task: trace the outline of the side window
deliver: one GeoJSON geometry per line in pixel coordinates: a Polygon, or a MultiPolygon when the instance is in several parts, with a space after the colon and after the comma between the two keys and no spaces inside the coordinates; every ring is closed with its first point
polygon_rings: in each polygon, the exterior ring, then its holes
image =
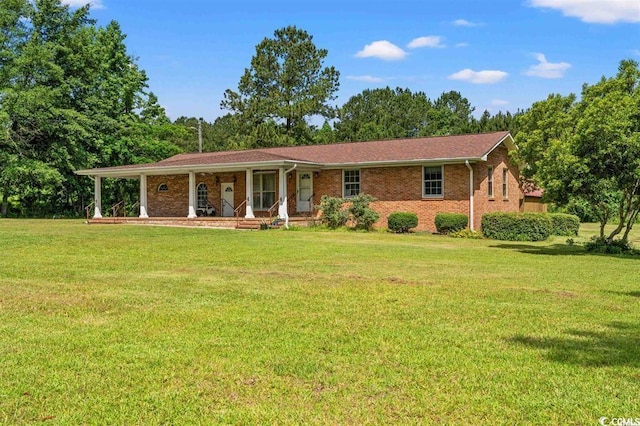
{"type": "Polygon", "coordinates": [[[343,170],[343,196],[346,198],[352,197],[360,194],[360,170],[343,170]]]}
{"type": "Polygon", "coordinates": [[[494,197],[493,184],[493,174],[494,170],[493,166],[489,166],[487,170],[488,179],[487,182],[487,193],[489,198],[493,198],[494,197]]]}
{"type": "Polygon", "coordinates": [[[508,178],[509,172],[507,168],[503,168],[502,179],[502,197],[504,198],[508,198],[508,178]]]}
{"type": "Polygon", "coordinates": [[[439,166],[429,167],[425,166],[423,169],[423,197],[432,197],[434,198],[443,196],[443,166],[439,166]]]}

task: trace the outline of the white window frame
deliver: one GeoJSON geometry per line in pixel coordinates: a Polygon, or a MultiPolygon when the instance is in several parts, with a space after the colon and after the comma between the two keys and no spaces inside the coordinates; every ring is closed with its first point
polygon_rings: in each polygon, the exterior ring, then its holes
{"type": "Polygon", "coordinates": [[[157,192],[168,192],[168,186],[167,184],[163,182],[164,183],[160,183],[157,188],[157,192]]]}
{"type": "Polygon", "coordinates": [[[252,196],[253,200],[253,207],[252,205],[254,211],[267,211],[271,207],[273,202],[266,206],[264,204],[264,193],[274,193],[274,204],[277,197],[277,187],[278,185],[275,171],[253,171],[253,192],[252,196]],[[262,177],[266,175],[274,175],[274,190],[264,191],[264,181],[262,177]],[[261,206],[256,206],[256,200],[259,199],[262,204],[261,206]],[[258,193],[260,197],[256,197],[256,193],[258,193]]]}
{"type": "Polygon", "coordinates": [[[423,198],[444,198],[445,179],[444,174],[444,165],[424,165],[422,168],[422,194],[423,198]],[[425,174],[427,169],[435,169],[440,168],[440,194],[427,194],[427,181],[431,182],[435,182],[439,180],[427,180],[425,174]]]}
{"type": "Polygon", "coordinates": [[[503,179],[502,184],[502,196],[504,199],[508,199],[508,178],[509,172],[508,168],[504,167],[502,175],[503,179]]]}
{"type": "Polygon", "coordinates": [[[360,169],[343,169],[342,174],[342,188],[343,198],[351,198],[358,195],[362,193],[361,189],[361,185],[362,175],[360,169]],[[347,185],[357,185],[357,194],[347,194],[347,185]],[[357,172],[357,183],[354,179],[354,181],[347,182],[347,174],[353,172],[357,172]]]}
{"type": "Polygon", "coordinates": [[[489,198],[494,198],[495,194],[494,187],[494,167],[492,166],[488,166],[487,171],[487,194],[489,198]]]}
{"type": "Polygon", "coordinates": [[[207,208],[206,207],[208,203],[208,195],[209,197],[208,185],[204,182],[200,182],[196,187],[196,205],[198,209],[205,208],[207,208]],[[206,195],[205,196],[204,199],[200,199],[202,194],[206,195]],[[200,190],[203,186],[204,190],[200,190]]]}

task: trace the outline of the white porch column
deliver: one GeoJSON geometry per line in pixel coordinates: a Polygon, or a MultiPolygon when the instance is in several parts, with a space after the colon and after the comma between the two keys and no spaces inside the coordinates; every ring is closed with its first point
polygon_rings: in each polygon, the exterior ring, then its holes
{"type": "Polygon", "coordinates": [[[284,167],[279,168],[279,203],[278,214],[281,219],[286,219],[288,215],[288,210],[287,205],[288,207],[287,194],[287,183],[286,178],[287,178],[284,167]]]}
{"type": "Polygon", "coordinates": [[[470,193],[469,200],[469,228],[472,232],[474,229],[474,175],[473,166],[466,159],[465,164],[469,170],[469,177],[470,185],[469,189],[470,193]]]}
{"type": "Polygon", "coordinates": [[[95,176],[94,179],[95,188],[94,193],[94,213],[93,218],[96,219],[102,218],[101,209],[102,211],[101,204],[101,176],[95,176]]]}
{"type": "Polygon", "coordinates": [[[147,176],[141,173],[140,178],[140,211],[139,218],[148,218],[147,207],[147,176]]]}
{"type": "Polygon", "coordinates": [[[245,218],[255,218],[252,207],[253,201],[253,169],[246,169],[246,178],[245,182],[246,190],[246,211],[245,218]]]}
{"type": "Polygon", "coordinates": [[[189,209],[188,218],[196,218],[197,216],[195,203],[196,201],[196,191],[195,180],[196,182],[195,172],[189,172],[189,190],[188,188],[189,195],[189,209]]]}

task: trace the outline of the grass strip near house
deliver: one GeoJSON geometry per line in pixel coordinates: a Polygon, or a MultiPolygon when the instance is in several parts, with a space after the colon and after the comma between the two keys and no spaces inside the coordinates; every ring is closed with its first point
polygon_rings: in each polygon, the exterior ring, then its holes
{"type": "MultiPolygon", "coordinates": [[[[286,231],[249,232],[117,225],[107,226],[86,225],[79,221],[0,220],[0,424],[28,424],[49,420],[56,424],[291,424],[490,423],[527,424],[596,424],[600,417],[640,417],[640,257],[590,255],[578,246],[566,246],[564,237],[540,243],[464,240],[422,234],[400,235],[381,233],[286,231]]],[[[581,240],[597,231],[592,225],[582,230],[581,240]]]]}

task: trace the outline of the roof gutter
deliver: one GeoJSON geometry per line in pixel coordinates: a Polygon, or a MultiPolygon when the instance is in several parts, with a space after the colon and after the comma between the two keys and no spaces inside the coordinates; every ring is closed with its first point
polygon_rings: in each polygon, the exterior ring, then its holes
{"type": "Polygon", "coordinates": [[[474,229],[474,175],[473,168],[470,164],[466,159],[465,164],[469,170],[469,179],[470,183],[469,188],[470,192],[469,205],[469,226],[471,231],[475,230],[474,229]]]}

